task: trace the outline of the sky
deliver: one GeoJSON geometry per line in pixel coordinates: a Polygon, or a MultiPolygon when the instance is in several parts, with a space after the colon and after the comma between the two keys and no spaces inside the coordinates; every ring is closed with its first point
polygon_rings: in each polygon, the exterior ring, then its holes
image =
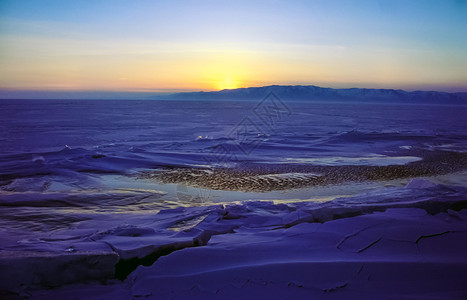
{"type": "Polygon", "coordinates": [[[0,0],[0,90],[168,92],[211,90],[279,84],[284,85],[314,85],[338,88],[356,87],[377,88],[398,88],[414,90],[467,91],[467,1],[456,0],[326,1],[241,1],[218,1],[76,0],[72,1],[50,0],[0,0]]]}

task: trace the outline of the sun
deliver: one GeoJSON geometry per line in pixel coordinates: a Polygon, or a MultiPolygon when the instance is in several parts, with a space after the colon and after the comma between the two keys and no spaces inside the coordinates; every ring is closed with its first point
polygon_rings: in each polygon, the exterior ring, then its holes
{"type": "Polygon", "coordinates": [[[224,79],[226,80],[218,81],[217,85],[219,90],[230,89],[234,89],[238,88],[238,83],[230,78],[228,78],[224,79]]]}

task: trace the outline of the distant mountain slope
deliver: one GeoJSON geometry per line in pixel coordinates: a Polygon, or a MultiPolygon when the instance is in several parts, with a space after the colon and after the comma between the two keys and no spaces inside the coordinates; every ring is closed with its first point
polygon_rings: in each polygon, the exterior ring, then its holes
{"type": "Polygon", "coordinates": [[[272,85],[272,86],[243,88],[208,92],[197,92],[179,93],[156,97],[160,99],[175,100],[227,100],[231,99],[240,100],[259,100],[271,92],[275,93],[279,97],[286,100],[320,100],[331,101],[348,100],[371,101],[413,102],[416,103],[438,103],[461,104],[467,104],[467,92],[452,93],[431,91],[418,91],[410,92],[402,90],[386,89],[372,89],[358,88],[340,89],[326,88],[315,86],[287,86],[272,85]]]}

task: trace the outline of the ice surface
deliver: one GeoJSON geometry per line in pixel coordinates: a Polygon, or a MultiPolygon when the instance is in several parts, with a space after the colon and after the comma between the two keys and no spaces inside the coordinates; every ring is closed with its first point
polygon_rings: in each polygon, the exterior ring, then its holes
{"type": "MultiPolygon", "coordinates": [[[[162,210],[158,214],[136,215],[121,213],[96,219],[82,220],[73,228],[35,235],[30,239],[9,236],[6,231],[1,253],[2,270],[17,267],[16,271],[7,273],[2,290],[16,295],[24,291],[39,296],[67,295],[76,292],[72,286],[65,285],[57,290],[47,292],[37,288],[60,286],[64,284],[108,280],[115,277],[126,280],[122,283],[112,283],[126,292],[121,295],[163,297],[207,296],[250,296],[261,291],[277,291],[278,295],[294,295],[298,297],[309,295],[321,296],[332,292],[342,296],[361,295],[363,284],[373,296],[379,293],[375,288],[382,288],[395,297],[401,292],[418,293],[423,285],[430,283],[422,292],[445,297],[464,295],[467,242],[467,213],[464,187],[448,187],[433,184],[425,189],[388,188],[348,198],[341,198],[325,203],[305,202],[282,204],[264,201],[247,201],[237,204],[179,208],[162,210]],[[442,279],[423,273],[435,271],[443,275],[442,279]],[[395,288],[391,291],[383,284],[388,280],[395,288]],[[396,276],[395,270],[406,272],[396,276]],[[65,272],[66,276],[52,275],[65,272]]],[[[95,283],[86,288],[94,287],[110,297],[113,287],[104,293],[95,283]]]]}
{"type": "Polygon", "coordinates": [[[266,293],[281,298],[397,298],[406,297],[463,299],[466,295],[466,204],[465,171],[467,164],[464,106],[430,106],[375,104],[289,103],[293,118],[277,120],[273,128],[265,126],[252,111],[256,104],[251,102],[99,101],[2,101],[0,124],[0,297],[127,299],[133,297],[164,298],[258,298],[266,293]],[[247,115],[255,124],[253,132],[238,127],[247,115]],[[166,172],[174,174],[173,181],[164,182],[155,175],[166,172]],[[249,153],[247,147],[259,138],[261,142],[249,153]],[[195,184],[210,179],[213,188],[195,184]]]}
{"type": "Polygon", "coordinates": [[[371,155],[366,157],[337,157],[315,158],[286,158],[284,162],[286,163],[303,164],[326,165],[365,165],[376,166],[399,165],[403,165],[412,162],[422,160],[418,157],[402,156],[391,157],[380,155],[371,155]]]}
{"type": "Polygon", "coordinates": [[[416,179],[412,179],[406,186],[406,188],[427,188],[436,186],[437,185],[428,180],[419,178],[414,178],[416,179]]]}

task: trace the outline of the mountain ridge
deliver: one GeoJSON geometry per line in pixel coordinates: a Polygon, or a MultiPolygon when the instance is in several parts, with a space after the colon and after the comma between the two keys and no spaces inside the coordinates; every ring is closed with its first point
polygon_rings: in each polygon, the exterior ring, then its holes
{"type": "Polygon", "coordinates": [[[285,100],[298,100],[307,101],[326,100],[330,101],[343,100],[378,101],[393,101],[397,100],[405,102],[413,102],[461,104],[467,104],[467,92],[457,92],[453,93],[434,91],[413,91],[411,92],[400,89],[351,88],[337,89],[312,85],[269,85],[271,86],[240,88],[236,89],[226,89],[218,91],[201,92],[188,92],[178,93],[157,97],[161,99],[172,100],[260,100],[270,93],[274,93],[278,97],[285,100]]]}

